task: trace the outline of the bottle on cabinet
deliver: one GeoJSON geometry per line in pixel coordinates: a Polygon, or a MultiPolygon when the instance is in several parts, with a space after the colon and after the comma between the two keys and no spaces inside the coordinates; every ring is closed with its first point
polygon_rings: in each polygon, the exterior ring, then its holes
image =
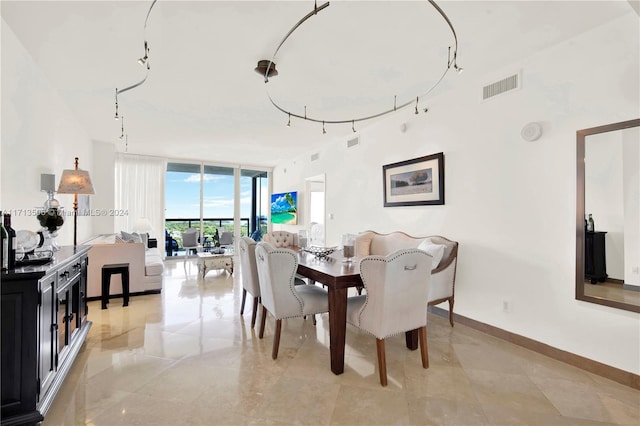
{"type": "Polygon", "coordinates": [[[15,268],[16,251],[16,247],[17,243],[15,230],[11,226],[11,214],[4,214],[3,236],[6,231],[6,239],[7,240],[3,239],[3,269],[5,269],[5,264],[7,270],[11,270],[15,268]],[[6,246],[4,242],[4,241],[6,241],[6,246]],[[6,262],[4,259],[6,256],[6,262]]]}
{"type": "MultiPolygon", "coordinates": [[[[6,271],[8,268],[8,234],[4,226],[3,222],[0,222],[0,264],[2,271],[6,271]]],[[[0,217],[3,217],[1,210],[0,212],[0,217]]]]}
{"type": "Polygon", "coordinates": [[[593,219],[592,214],[588,214],[587,225],[587,231],[590,232],[594,232],[595,230],[594,220],[593,219]]]}

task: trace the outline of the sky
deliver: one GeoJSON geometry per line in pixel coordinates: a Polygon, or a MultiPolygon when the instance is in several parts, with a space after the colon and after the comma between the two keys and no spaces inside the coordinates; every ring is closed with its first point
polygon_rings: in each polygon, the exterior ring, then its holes
{"type": "MultiPolygon", "coordinates": [[[[166,219],[179,218],[199,218],[200,182],[200,175],[195,173],[175,172],[166,172],[165,215],[166,219]]],[[[204,205],[203,214],[205,218],[233,218],[234,200],[234,176],[204,174],[204,193],[203,197],[204,205]]],[[[245,218],[250,217],[251,207],[251,177],[240,177],[240,217],[245,218]]],[[[262,205],[262,214],[266,215],[269,203],[265,188],[262,205]]]]}

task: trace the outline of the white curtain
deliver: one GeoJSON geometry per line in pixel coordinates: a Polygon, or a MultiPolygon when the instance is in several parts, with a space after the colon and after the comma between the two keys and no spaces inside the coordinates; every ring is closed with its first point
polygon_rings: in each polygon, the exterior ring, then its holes
{"type": "Polygon", "coordinates": [[[133,232],[136,220],[144,218],[148,219],[153,229],[150,233],[150,237],[155,237],[158,242],[158,247],[163,253],[165,236],[164,230],[165,200],[165,179],[167,160],[160,158],[117,153],[115,165],[115,207],[117,211],[122,211],[128,214],[116,216],[114,222],[116,231],[133,232]]]}

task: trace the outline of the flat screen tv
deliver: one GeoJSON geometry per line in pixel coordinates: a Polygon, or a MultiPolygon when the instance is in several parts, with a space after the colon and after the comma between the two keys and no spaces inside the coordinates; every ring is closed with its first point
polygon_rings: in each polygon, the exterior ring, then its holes
{"type": "Polygon", "coordinates": [[[288,192],[284,193],[271,194],[271,222],[274,224],[289,224],[293,225],[297,224],[297,192],[288,192]]]}

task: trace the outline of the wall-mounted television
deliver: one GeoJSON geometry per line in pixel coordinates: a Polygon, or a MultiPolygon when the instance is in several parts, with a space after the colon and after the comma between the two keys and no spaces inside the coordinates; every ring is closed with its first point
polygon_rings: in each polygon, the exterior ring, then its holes
{"type": "Polygon", "coordinates": [[[272,194],[271,199],[271,222],[274,224],[289,224],[293,225],[297,224],[297,192],[286,192],[282,193],[272,194]]]}

